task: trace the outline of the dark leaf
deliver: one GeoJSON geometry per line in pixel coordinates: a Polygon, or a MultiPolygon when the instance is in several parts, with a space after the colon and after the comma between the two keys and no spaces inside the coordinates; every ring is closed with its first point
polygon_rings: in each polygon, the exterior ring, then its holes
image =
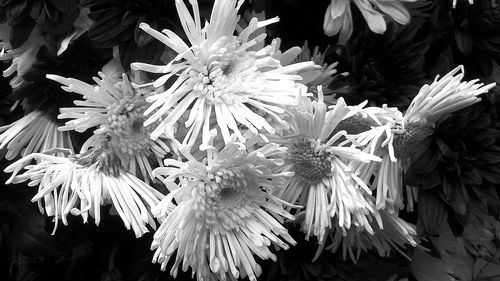
{"type": "Polygon", "coordinates": [[[457,46],[461,52],[465,55],[469,55],[472,51],[473,42],[471,34],[465,33],[457,29],[455,31],[455,38],[457,45],[457,46]]]}
{"type": "Polygon", "coordinates": [[[419,218],[422,222],[425,231],[430,235],[436,235],[440,229],[447,217],[447,213],[444,204],[434,190],[432,189],[427,190],[423,189],[419,189],[418,196],[418,205],[419,218]]]}
{"type": "Polygon", "coordinates": [[[10,41],[11,44],[13,49],[20,48],[29,37],[35,25],[35,21],[29,18],[23,22],[19,24],[14,25],[11,30],[10,41]]]}

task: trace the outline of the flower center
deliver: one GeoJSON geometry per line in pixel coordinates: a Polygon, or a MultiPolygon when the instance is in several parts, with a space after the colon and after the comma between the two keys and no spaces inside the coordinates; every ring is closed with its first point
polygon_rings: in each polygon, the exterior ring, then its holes
{"type": "Polygon", "coordinates": [[[326,151],[319,144],[319,143],[311,140],[307,140],[296,145],[291,149],[290,158],[294,164],[294,170],[296,175],[306,182],[311,183],[315,183],[321,180],[331,172],[331,153],[326,151]]]}
{"type": "Polygon", "coordinates": [[[239,227],[245,224],[245,219],[250,216],[251,212],[252,204],[248,199],[248,193],[247,182],[244,177],[240,172],[236,172],[224,169],[219,169],[216,173],[207,175],[207,180],[199,185],[195,190],[196,198],[195,209],[196,217],[205,221],[206,225],[216,231],[225,232],[239,227]]]}
{"type": "Polygon", "coordinates": [[[373,126],[377,126],[377,123],[370,118],[368,117],[364,117],[360,114],[358,113],[349,118],[340,121],[336,128],[335,129],[334,133],[344,130],[349,134],[358,134],[364,132],[368,130],[373,126]]]}
{"type": "Polygon", "coordinates": [[[153,141],[148,137],[152,130],[151,127],[144,127],[143,123],[145,119],[144,112],[147,109],[148,105],[143,96],[139,95],[134,96],[126,96],[118,102],[108,106],[107,127],[113,136],[111,142],[113,142],[113,147],[120,148],[121,152],[125,154],[132,155],[139,153],[148,153],[153,141]]]}
{"type": "Polygon", "coordinates": [[[414,123],[408,123],[404,125],[404,130],[400,132],[395,131],[393,143],[395,156],[398,159],[406,159],[412,156],[418,149],[418,148],[427,137],[433,134],[434,128],[426,124],[414,123]]]}
{"type": "Polygon", "coordinates": [[[74,156],[75,163],[79,164],[86,167],[89,167],[97,163],[96,169],[101,172],[107,175],[118,176],[122,168],[120,157],[113,151],[108,148],[108,143],[111,139],[109,134],[100,141],[98,145],[81,154],[74,156]]]}
{"type": "Polygon", "coordinates": [[[254,78],[256,71],[250,72],[251,66],[254,60],[251,56],[251,53],[240,48],[240,43],[232,36],[226,36],[219,39],[208,48],[203,45],[198,49],[194,50],[200,58],[199,62],[194,62],[192,68],[189,73],[190,81],[194,81],[193,91],[198,93],[199,95],[204,96],[208,104],[221,103],[231,104],[237,102],[245,101],[245,96],[248,94],[245,86],[245,81],[251,81],[247,79],[249,74],[254,78]]]}

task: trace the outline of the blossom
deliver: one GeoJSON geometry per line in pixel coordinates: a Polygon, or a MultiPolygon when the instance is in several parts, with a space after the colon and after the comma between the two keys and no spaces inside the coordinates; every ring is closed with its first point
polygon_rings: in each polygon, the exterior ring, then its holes
{"type": "MultiPolygon", "coordinates": [[[[133,88],[131,83],[125,74],[117,75],[114,70],[106,74],[100,71],[99,78],[94,79],[98,86],[90,85],[77,79],[63,77],[56,75],[47,75],[48,78],[63,84],[62,88],[67,91],[76,93],[84,97],[84,101],[78,100],[74,102],[77,107],[60,108],[61,113],[57,118],[62,119],[70,118],[65,125],[60,127],[61,131],[73,130],[81,132],[93,127],[98,127],[94,132],[94,136],[87,140],[83,146],[83,150],[93,146],[94,141],[104,135],[110,136],[109,147],[117,152],[124,166],[134,175],[139,171],[144,177],[148,176],[153,180],[151,165],[148,158],[151,154],[157,161],[158,165],[162,164],[162,160],[169,149],[165,142],[160,138],[153,140],[148,137],[152,129],[143,127],[144,115],[147,105],[145,98],[148,93],[145,89],[137,90],[133,88]]],[[[109,63],[107,69],[111,68],[109,63]]]]}
{"type": "Polygon", "coordinates": [[[68,224],[67,218],[68,214],[81,216],[86,223],[89,215],[94,218],[96,225],[99,225],[101,216],[100,206],[111,204],[119,215],[127,229],[132,228],[138,238],[148,231],[146,223],[155,228],[155,223],[150,211],[164,195],[123,169],[117,156],[103,145],[83,153],[75,155],[66,152],[64,156],[50,155],[57,150],[40,153],[33,153],[26,156],[6,167],[5,172],[12,172],[12,176],[8,179],[7,184],[29,181],[28,186],[38,186],[38,192],[31,200],[37,202],[41,212],[54,217],[55,224],[53,234],[56,230],[60,219],[64,225],[68,224]],[[20,173],[23,168],[28,171],[20,173]],[[34,160],[36,164],[29,164],[34,160]]]}
{"type": "Polygon", "coordinates": [[[277,120],[281,120],[277,114],[284,113],[283,106],[295,104],[299,89],[296,81],[301,79],[295,72],[315,67],[313,62],[305,62],[283,66],[271,56],[272,48],[266,47],[256,50],[252,49],[264,39],[265,34],[261,34],[254,38],[252,36],[258,29],[279,20],[275,18],[259,22],[256,18],[252,19],[247,27],[240,31],[238,36],[233,35],[239,18],[237,13],[243,2],[234,0],[217,0],[214,4],[210,20],[202,29],[197,1],[190,1],[194,15],[192,17],[183,1],[176,1],[176,5],[182,25],[191,46],[187,45],[179,36],[169,30],[163,30],[162,34],[143,22],[139,27],[179,54],[166,65],[158,66],[141,63],[132,63],[132,69],[165,74],[152,83],[157,88],[173,78],[173,84],[163,92],[154,95],[146,99],[152,103],[146,112],[150,116],[145,122],[146,127],[161,119],[152,133],[152,138],[156,138],[164,133],[165,129],[173,125],[183,116],[188,115],[185,125],[189,130],[181,144],[190,148],[202,131],[202,144],[206,145],[210,137],[210,118],[214,112],[217,124],[226,144],[231,140],[230,131],[234,132],[240,141],[245,141],[238,124],[242,125],[254,133],[264,131],[274,133],[274,128],[261,116],[254,111],[258,109],[267,113],[277,120]],[[189,114],[186,110],[191,107],[189,114]]]}
{"type": "Polygon", "coordinates": [[[278,192],[278,196],[285,201],[295,204],[305,205],[305,219],[303,223],[303,230],[306,234],[306,239],[311,235],[315,235],[322,244],[328,229],[332,228],[332,217],[337,218],[337,224],[341,229],[348,230],[352,225],[372,232],[366,217],[374,211],[373,206],[365,196],[371,193],[368,187],[347,165],[347,161],[352,160],[363,162],[380,161],[378,157],[365,153],[354,147],[345,145],[348,143],[338,143],[339,139],[344,135],[345,131],[333,133],[336,127],[342,119],[348,117],[351,111],[341,97],[333,109],[328,111],[324,103],[321,86],[318,90],[319,101],[311,101],[306,98],[302,99],[299,106],[290,108],[290,117],[288,121],[292,131],[280,133],[277,137],[270,136],[270,139],[287,147],[289,151],[289,156],[284,167],[284,171],[292,171],[296,174],[288,180],[285,188],[278,192]]]}
{"type": "Polygon", "coordinates": [[[10,61],[10,66],[3,71],[3,77],[9,77],[15,73],[16,75],[11,79],[10,84],[13,88],[18,88],[26,83],[22,77],[28,72],[36,61],[36,55],[41,47],[47,44],[46,40],[38,28],[33,29],[28,38],[21,46],[14,48],[8,43],[12,28],[6,23],[0,24],[0,39],[2,42],[2,50],[0,54],[0,60],[5,61],[10,61]]]}
{"type": "MultiPolygon", "coordinates": [[[[408,11],[404,6],[402,2],[413,2],[416,0],[391,0],[387,1],[375,0],[352,0],[358,8],[366,21],[371,31],[380,34],[384,33],[386,29],[386,24],[384,18],[384,14],[387,15],[397,22],[404,25],[410,21],[410,15],[408,11]]],[[[326,35],[331,36],[338,34],[340,31],[339,44],[345,44],[352,34],[353,26],[351,8],[350,9],[351,0],[331,0],[331,2],[326,11],[323,27],[326,35]]]]}
{"type": "Polygon", "coordinates": [[[295,242],[282,225],[283,218],[294,219],[282,206],[283,202],[271,194],[270,189],[282,187],[288,174],[275,172],[278,165],[282,164],[286,149],[270,143],[252,151],[247,151],[245,145],[238,143],[228,143],[220,151],[212,145],[213,136],[210,145],[206,147],[206,157],[201,163],[188,155],[190,160],[186,162],[170,159],[165,160],[166,167],[156,168],[154,173],[160,177],[171,191],[155,209],[155,216],[163,222],[155,233],[152,248],[156,250],[152,262],[159,262],[163,271],[176,251],[176,257],[170,273],[175,277],[182,262],[184,272],[190,266],[194,275],[200,280],[248,278],[255,281],[262,271],[254,257],[277,260],[268,247],[272,244],[280,248],[286,249],[295,242]]]}
{"type": "Polygon", "coordinates": [[[57,123],[50,116],[50,115],[39,110],[35,110],[27,114],[18,120],[8,125],[0,127],[0,149],[7,148],[8,151],[5,157],[8,160],[12,160],[19,154],[24,157],[32,153],[41,152],[55,148],[67,148],[73,151],[73,146],[69,132],[59,132],[57,129],[57,123]]]}
{"type": "Polygon", "coordinates": [[[377,200],[376,205],[378,209],[390,208],[391,212],[396,212],[403,207],[402,194],[402,173],[409,165],[412,159],[416,157],[415,152],[427,137],[433,134],[436,122],[448,114],[472,105],[480,100],[479,95],[494,87],[495,83],[483,86],[477,79],[462,83],[463,76],[463,67],[459,66],[441,78],[437,77],[431,85],[425,84],[411,103],[404,115],[395,108],[389,108],[385,106],[381,109],[373,108],[365,111],[376,111],[371,113],[377,119],[379,124],[368,131],[360,133],[349,138],[360,145],[365,146],[365,151],[380,156],[382,160],[381,164],[373,163],[351,163],[351,168],[355,169],[362,179],[368,182],[372,176],[376,176],[371,189],[377,189],[377,200]]]}

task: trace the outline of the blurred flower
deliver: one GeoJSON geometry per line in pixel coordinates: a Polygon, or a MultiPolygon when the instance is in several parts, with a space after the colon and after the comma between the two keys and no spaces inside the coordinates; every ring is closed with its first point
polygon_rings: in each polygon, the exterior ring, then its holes
{"type": "Polygon", "coordinates": [[[51,116],[39,110],[35,110],[27,114],[20,119],[8,125],[0,127],[0,149],[7,148],[8,152],[4,157],[8,160],[13,160],[19,153],[23,157],[33,153],[41,152],[55,148],[68,148],[73,152],[73,147],[71,138],[68,132],[62,132],[58,131],[56,122],[51,116]]]}
{"type": "Polygon", "coordinates": [[[119,215],[128,230],[132,228],[137,238],[148,232],[146,224],[156,227],[150,209],[157,204],[163,195],[122,168],[119,156],[107,148],[108,138],[104,137],[101,141],[100,146],[96,146],[82,154],[61,156],[53,156],[50,150],[45,154],[35,153],[26,156],[8,166],[4,171],[13,174],[5,184],[25,182],[29,180],[28,186],[38,186],[38,192],[31,200],[38,203],[40,211],[48,216],[54,216],[55,224],[53,233],[55,233],[60,219],[67,226],[67,214],[82,216],[83,220],[87,223],[89,213],[94,219],[96,224],[100,224],[100,206],[111,204],[119,215]],[[18,174],[24,167],[28,171],[18,174]],[[29,164],[35,159],[36,164],[29,164]]]}
{"type": "Polygon", "coordinates": [[[184,272],[190,267],[199,280],[248,278],[255,281],[262,271],[253,255],[265,260],[269,259],[276,260],[276,256],[268,248],[272,244],[279,248],[288,249],[288,243],[294,246],[295,242],[282,225],[283,218],[294,219],[291,215],[282,208],[282,201],[272,195],[270,189],[282,187],[288,174],[274,172],[282,162],[286,150],[275,144],[269,144],[252,151],[247,151],[244,145],[239,143],[229,143],[220,151],[211,145],[214,135],[206,149],[207,156],[201,163],[186,155],[191,160],[184,162],[171,159],[164,160],[166,167],[156,168],[154,173],[160,177],[171,191],[160,203],[155,210],[155,216],[163,222],[155,234],[152,249],[156,249],[152,262],[159,262],[164,271],[173,254],[177,253],[170,272],[175,278],[181,263],[184,272]]]}
{"type": "Polygon", "coordinates": [[[146,97],[150,92],[145,89],[137,90],[133,88],[127,76],[123,73],[112,73],[106,74],[99,72],[99,78],[93,78],[97,85],[90,85],[79,80],[48,74],[48,78],[63,84],[62,88],[67,91],[76,93],[82,96],[84,100],[75,100],[76,107],[66,107],[60,109],[61,113],[57,118],[62,119],[72,119],[58,129],[63,131],[72,130],[83,132],[90,128],[97,127],[93,136],[86,141],[81,151],[84,151],[93,145],[95,140],[104,135],[110,136],[109,146],[120,158],[123,165],[131,174],[140,175],[148,182],[148,176],[153,180],[152,168],[147,157],[153,156],[159,166],[169,149],[163,140],[159,138],[155,140],[150,139],[149,135],[152,130],[143,126],[144,118],[144,112],[147,107],[146,97]],[[115,74],[119,78],[113,77],[115,74]]]}
{"type": "Polygon", "coordinates": [[[277,21],[277,18],[259,22],[255,17],[247,27],[240,31],[238,36],[233,35],[239,18],[237,13],[243,1],[229,0],[216,0],[210,20],[202,29],[197,1],[191,1],[193,16],[189,13],[188,9],[182,1],[175,2],[185,32],[192,46],[188,46],[179,36],[169,30],[164,30],[162,34],[144,23],[140,25],[142,29],[178,53],[176,57],[166,65],[158,66],[141,63],[132,63],[131,68],[151,72],[164,74],[152,84],[157,88],[172,78],[176,81],[166,91],[147,98],[152,104],[145,114],[152,114],[144,124],[148,126],[161,119],[160,125],[156,127],[151,135],[154,139],[164,133],[165,129],[175,124],[188,108],[192,107],[185,125],[189,130],[181,144],[190,149],[201,131],[202,144],[207,144],[210,137],[210,117],[214,111],[222,137],[226,143],[230,141],[230,130],[234,132],[240,141],[245,141],[238,123],[255,133],[264,130],[272,134],[275,129],[254,110],[262,110],[277,120],[281,120],[277,114],[285,112],[282,106],[296,104],[296,97],[299,93],[299,86],[295,81],[302,79],[296,72],[315,67],[313,62],[306,62],[288,65],[284,67],[270,55],[271,47],[253,51],[252,47],[264,40],[265,34],[261,34],[254,38],[250,36],[260,28],[277,21]]]}
{"type": "Polygon", "coordinates": [[[29,72],[36,61],[36,55],[41,47],[47,44],[45,39],[38,28],[33,30],[26,41],[17,48],[13,48],[8,42],[13,29],[6,23],[0,24],[0,38],[2,46],[2,50],[0,56],[0,60],[5,61],[10,61],[10,66],[3,71],[3,77],[9,77],[15,73],[16,75],[11,79],[10,84],[12,88],[17,88],[26,83],[23,79],[22,76],[29,72]]]}
{"type": "MultiPolygon", "coordinates": [[[[384,19],[384,14],[387,15],[397,22],[404,25],[410,22],[410,15],[402,2],[413,2],[417,0],[390,0],[386,1],[372,0],[352,0],[358,8],[369,26],[370,30],[378,34],[384,33],[386,29],[386,23],[384,19]]],[[[338,34],[340,31],[339,44],[345,44],[352,34],[353,28],[351,9],[351,0],[331,0],[331,2],[326,11],[323,27],[326,35],[331,36],[338,34]]]]}
{"type": "Polygon", "coordinates": [[[311,102],[308,98],[302,98],[298,106],[289,108],[290,114],[289,121],[291,129],[290,133],[285,131],[276,136],[269,136],[270,140],[277,142],[288,148],[289,155],[284,167],[284,171],[292,171],[296,174],[289,179],[285,187],[278,192],[278,196],[284,201],[305,206],[305,219],[303,223],[303,230],[306,234],[306,240],[311,235],[316,236],[320,243],[324,243],[325,236],[332,227],[331,221],[335,216],[338,227],[345,231],[353,225],[360,229],[364,229],[369,232],[373,232],[367,218],[374,212],[373,207],[364,195],[372,193],[369,189],[347,165],[347,161],[358,161],[362,162],[381,161],[378,157],[366,153],[345,143],[337,144],[337,140],[346,132],[332,133],[338,123],[349,114],[350,110],[341,97],[332,110],[328,111],[324,103],[321,88],[318,89],[319,100],[311,102]]]}
{"type": "Polygon", "coordinates": [[[155,40],[139,29],[139,23],[145,22],[154,28],[159,30],[176,28],[172,20],[177,17],[174,6],[173,1],[151,0],[147,1],[139,0],[84,0],[82,5],[90,9],[89,17],[93,22],[88,33],[89,38],[95,42],[97,46],[108,48],[118,46],[120,62],[125,70],[129,70],[131,62],[138,61],[156,64],[160,63],[160,59],[166,47],[160,42],[155,40]]]}
{"type": "Polygon", "coordinates": [[[340,76],[331,83],[329,87],[339,97],[343,97],[348,104],[356,104],[368,100],[370,106],[381,106],[385,104],[403,109],[408,106],[412,98],[417,94],[420,87],[426,82],[424,69],[425,55],[429,46],[429,40],[418,36],[421,26],[416,22],[403,27],[388,23],[388,30],[382,35],[370,33],[365,29],[347,43],[345,49],[340,56],[337,71],[348,72],[348,76],[340,76]]]}

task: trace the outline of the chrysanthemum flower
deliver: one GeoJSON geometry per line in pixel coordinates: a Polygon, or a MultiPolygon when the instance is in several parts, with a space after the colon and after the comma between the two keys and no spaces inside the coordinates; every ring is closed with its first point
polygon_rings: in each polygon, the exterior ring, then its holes
{"type": "Polygon", "coordinates": [[[356,135],[351,138],[360,145],[365,146],[365,151],[382,157],[382,163],[354,163],[350,165],[360,176],[364,181],[369,182],[371,177],[375,176],[371,189],[377,189],[377,201],[376,205],[378,209],[390,208],[391,212],[395,212],[403,207],[402,194],[402,172],[407,168],[419,145],[421,145],[425,138],[433,134],[435,123],[445,115],[469,106],[479,101],[479,96],[494,87],[495,83],[483,86],[477,79],[467,82],[460,82],[463,78],[463,67],[459,66],[441,78],[437,77],[431,85],[424,85],[412,102],[404,115],[395,108],[369,109],[377,111],[380,126],[375,126],[370,130],[356,135]],[[462,73],[456,75],[461,69],[462,73]]]}
{"type": "Polygon", "coordinates": [[[189,116],[185,124],[189,130],[181,144],[191,147],[202,131],[202,143],[206,145],[210,137],[210,116],[215,113],[218,127],[226,144],[231,140],[230,131],[234,132],[240,141],[244,141],[238,123],[255,133],[265,130],[269,133],[274,133],[274,128],[261,116],[254,111],[258,109],[281,121],[277,114],[284,112],[283,106],[295,104],[299,88],[296,82],[302,78],[294,73],[298,71],[315,67],[313,62],[304,62],[283,67],[278,61],[270,56],[271,48],[266,47],[255,51],[251,48],[264,39],[265,33],[252,38],[253,33],[259,29],[278,20],[277,18],[259,22],[256,18],[252,19],[248,27],[242,30],[238,29],[239,36],[234,35],[239,17],[237,13],[243,2],[242,0],[215,0],[210,21],[202,28],[197,1],[191,1],[193,17],[183,1],[175,1],[182,25],[191,45],[190,47],[177,35],[168,29],[160,33],[146,24],[139,25],[143,30],[162,42],[179,54],[171,62],[163,66],[158,66],[140,63],[132,63],[131,68],[151,72],[165,74],[152,84],[156,87],[163,85],[167,80],[174,78],[175,82],[165,91],[147,98],[152,104],[146,112],[147,116],[153,113],[145,122],[146,127],[161,119],[161,122],[150,135],[154,138],[160,136],[167,127],[174,125],[183,114],[189,116]],[[190,112],[186,113],[187,108],[191,108],[190,112]]]}
{"type": "Polygon", "coordinates": [[[152,248],[156,250],[152,261],[161,263],[163,271],[176,251],[176,258],[170,273],[175,277],[181,263],[184,272],[190,267],[199,280],[248,278],[254,281],[261,273],[261,268],[254,257],[276,260],[276,256],[268,249],[271,244],[284,249],[296,243],[282,225],[283,218],[294,219],[291,215],[283,209],[281,200],[273,196],[269,190],[282,186],[288,173],[278,173],[273,171],[282,163],[286,149],[274,144],[268,144],[256,150],[248,152],[242,143],[229,143],[220,151],[211,145],[207,147],[207,158],[202,162],[194,160],[183,162],[171,159],[164,160],[167,167],[156,168],[154,172],[160,177],[171,191],[155,210],[155,216],[163,221],[154,236],[152,248]]]}
{"type": "Polygon", "coordinates": [[[64,90],[82,95],[84,100],[77,100],[73,103],[78,107],[60,108],[61,113],[57,118],[62,119],[70,118],[65,125],[60,127],[61,131],[74,130],[80,133],[94,127],[99,127],[94,131],[94,135],[83,145],[83,151],[93,145],[95,139],[105,134],[111,137],[109,144],[110,149],[114,149],[120,158],[123,165],[131,173],[136,175],[138,170],[142,176],[153,178],[151,165],[148,158],[151,154],[157,161],[158,165],[162,164],[162,160],[169,149],[165,142],[160,138],[153,140],[148,137],[152,130],[143,126],[144,118],[144,112],[148,105],[145,98],[149,92],[144,89],[139,90],[133,89],[131,83],[125,73],[118,77],[113,73],[106,74],[99,72],[100,78],[94,78],[97,85],[90,85],[79,80],[55,75],[47,75],[48,78],[61,83],[64,90]]]}
{"type": "MultiPolygon", "coordinates": [[[[384,14],[387,15],[400,24],[407,24],[410,20],[410,15],[402,2],[413,2],[417,0],[391,0],[387,1],[373,0],[352,0],[361,12],[369,27],[374,32],[380,34],[384,33],[386,29],[386,24],[384,18],[384,14]]],[[[326,11],[323,27],[326,35],[331,36],[338,34],[340,31],[339,44],[345,44],[352,34],[353,30],[352,15],[350,6],[351,4],[351,0],[331,0],[331,2],[326,11]]]]}
{"type": "Polygon", "coordinates": [[[104,145],[88,151],[82,154],[61,156],[50,155],[50,150],[47,154],[35,153],[25,156],[7,167],[4,172],[13,172],[7,184],[29,181],[28,186],[38,186],[38,192],[31,200],[37,202],[41,212],[54,217],[55,224],[53,233],[55,233],[60,219],[66,226],[68,213],[81,216],[86,223],[89,215],[94,218],[96,225],[100,224],[101,212],[101,205],[111,204],[123,221],[127,229],[132,228],[138,238],[148,231],[146,225],[148,224],[155,228],[155,223],[150,210],[154,206],[158,204],[163,195],[159,192],[123,169],[118,156],[104,145]],[[28,170],[21,174],[20,172],[23,168],[28,170]],[[34,160],[36,164],[29,164],[34,160]]]}
{"type": "Polygon", "coordinates": [[[10,81],[12,88],[17,88],[24,84],[24,79],[21,77],[29,71],[35,62],[37,53],[42,46],[47,44],[46,40],[43,36],[38,28],[34,29],[25,43],[14,49],[8,42],[11,38],[6,35],[11,35],[11,27],[5,23],[0,26],[0,35],[2,42],[2,50],[0,54],[0,61],[10,61],[10,66],[3,71],[3,76],[6,77],[16,74],[10,81]]]}
{"type": "Polygon", "coordinates": [[[373,206],[364,196],[371,193],[367,185],[347,166],[347,161],[353,160],[362,162],[381,161],[378,157],[363,152],[356,148],[347,146],[343,143],[338,144],[338,140],[344,135],[344,131],[333,134],[337,124],[351,112],[345,103],[343,99],[339,99],[333,109],[329,111],[324,103],[321,88],[319,88],[319,101],[311,101],[306,98],[302,99],[299,106],[290,108],[290,132],[283,132],[278,136],[269,138],[289,148],[289,156],[284,167],[284,171],[292,171],[296,174],[288,180],[286,187],[279,192],[279,197],[285,201],[305,206],[305,219],[303,223],[303,229],[307,236],[317,236],[319,242],[323,242],[328,229],[332,228],[332,218],[337,218],[337,223],[340,228],[347,230],[353,225],[371,231],[367,218],[374,210],[373,206]]]}
{"type": "Polygon", "coordinates": [[[19,154],[24,157],[32,153],[36,153],[55,148],[66,148],[73,150],[72,141],[68,132],[60,132],[57,128],[58,124],[50,116],[50,115],[39,110],[35,110],[27,114],[20,119],[8,125],[0,127],[0,149],[7,148],[8,151],[5,157],[8,160],[12,160],[19,154]]]}

